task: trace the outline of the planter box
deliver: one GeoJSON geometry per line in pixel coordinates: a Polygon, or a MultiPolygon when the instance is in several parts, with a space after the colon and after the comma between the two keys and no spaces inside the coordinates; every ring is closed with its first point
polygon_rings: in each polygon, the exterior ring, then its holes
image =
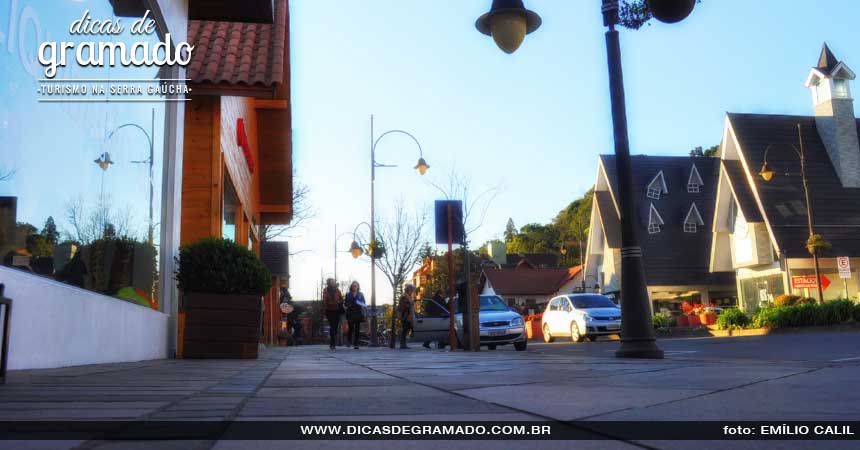
{"type": "Polygon", "coordinates": [[[526,326],[527,339],[543,339],[543,335],[541,327],[541,320],[530,320],[525,322],[526,326]]]}
{"type": "Polygon", "coordinates": [[[700,314],[699,317],[701,324],[707,326],[716,324],[717,315],[714,313],[707,313],[703,314],[700,314]]]}
{"type": "Polygon", "coordinates": [[[691,327],[698,327],[702,325],[702,324],[698,315],[688,315],[689,325],[691,327]]]}
{"type": "Polygon", "coordinates": [[[182,357],[187,358],[235,358],[250,359],[257,358],[261,326],[262,298],[256,295],[227,295],[189,292],[183,293],[182,302],[184,317],[182,344],[182,357]]]}
{"type": "Polygon", "coordinates": [[[681,315],[676,318],[678,328],[679,327],[689,327],[690,325],[689,316],[685,315],[681,315]]]}

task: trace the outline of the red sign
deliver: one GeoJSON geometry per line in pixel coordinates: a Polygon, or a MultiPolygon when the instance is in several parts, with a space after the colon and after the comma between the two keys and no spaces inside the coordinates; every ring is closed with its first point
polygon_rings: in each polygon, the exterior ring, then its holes
{"type": "MultiPolygon", "coordinates": [[[[792,276],[791,279],[793,289],[818,288],[818,284],[814,275],[808,276],[792,276]]],[[[825,275],[821,275],[821,281],[823,290],[826,290],[830,286],[831,282],[825,275]]]]}
{"type": "Polygon", "coordinates": [[[237,121],[237,142],[239,147],[241,148],[250,172],[253,173],[255,169],[255,165],[248,138],[245,130],[244,119],[240,118],[237,121]]]}

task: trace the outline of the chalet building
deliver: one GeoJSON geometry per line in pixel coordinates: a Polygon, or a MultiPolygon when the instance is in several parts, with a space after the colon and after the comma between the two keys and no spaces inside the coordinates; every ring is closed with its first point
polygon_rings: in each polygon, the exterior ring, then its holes
{"type": "Polygon", "coordinates": [[[288,0],[245,2],[208,2],[219,7],[200,12],[203,20],[190,20],[188,24],[188,41],[196,47],[186,71],[191,91],[185,113],[181,222],[181,243],[186,244],[208,236],[222,237],[247,247],[261,256],[274,275],[273,288],[265,297],[263,332],[263,341],[272,344],[283,325],[279,308],[278,287],[288,287],[288,245],[284,242],[265,242],[268,227],[288,224],[292,216],[292,174],[288,0]],[[230,20],[233,9],[247,13],[266,12],[271,20],[249,20],[242,22],[230,20]]]}
{"type": "MultiPolygon", "coordinates": [[[[632,157],[632,170],[635,187],[636,216],[634,220],[642,249],[648,294],[655,312],[677,311],[683,302],[728,306],[736,304],[736,292],[734,274],[730,267],[721,272],[711,272],[709,265],[710,248],[712,239],[710,225],[713,220],[720,160],[712,157],[672,157],[639,155],[632,157]]],[[[602,155],[599,159],[586,256],[584,275],[588,287],[597,284],[600,292],[612,296],[619,295],[621,270],[621,237],[617,191],[617,178],[614,156],[602,155]]]]}
{"type": "Polygon", "coordinates": [[[481,278],[482,287],[480,295],[497,295],[503,298],[509,306],[522,307],[539,310],[551,299],[556,296],[581,291],[582,275],[582,266],[575,266],[567,269],[561,268],[540,268],[536,267],[524,260],[514,268],[484,268],[481,278]]]}
{"type": "Polygon", "coordinates": [[[722,144],[716,207],[712,222],[707,223],[713,228],[710,271],[735,271],[741,306],[751,311],[784,292],[817,297],[813,260],[805,247],[809,236],[807,208],[800,167],[800,132],[808,182],[809,200],[815,232],[832,244],[832,249],[819,256],[825,300],[858,297],[858,267],[860,263],[860,146],[858,142],[859,123],[855,117],[850,85],[856,74],[843,62],[838,60],[825,44],[816,65],[811,69],[805,84],[812,96],[814,116],[796,116],[729,113],[726,117],[722,144]],[[840,279],[837,263],[838,256],[849,257],[850,270],[842,272],[848,277],[840,279]],[[768,182],[760,175],[766,159],[772,177],[768,182]]]}

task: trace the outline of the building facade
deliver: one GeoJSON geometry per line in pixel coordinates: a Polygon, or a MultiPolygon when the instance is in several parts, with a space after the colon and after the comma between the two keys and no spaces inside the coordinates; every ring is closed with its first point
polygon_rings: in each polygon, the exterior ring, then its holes
{"type": "MultiPolygon", "coordinates": [[[[632,165],[637,215],[634,219],[642,249],[647,289],[654,313],[670,313],[678,311],[684,302],[718,306],[732,306],[736,304],[734,273],[728,269],[721,272],[711,272],[708,259],[711,243],[711,231],[709,225],[713,221],[719,159],[711,157],[671,157],[638,155],[632,157],[632,165]]],[[[621,236],[617,197],[617,179],[614,156],[602,155],[599,160],[590,224],[584,275],[588,286],[596,285],[605,295],[618,296],[621,284],[621,236]]]]}
{"type": "Polygon", "coordinates": [[[825,300],[845,298],[858,299],[858,269],[860,265],[860,147],[857,134],[860,124],[855,117],[850,85],[855,76],[846,64],[838,60],[825,44],[816,65],[810,71],[806,83],[812,97],[814,116],[800,116],[729,113],[726,117],[721,153],[720,173],[710,259],[711,271],[736,271],[741,306],[748,310],[755,310],[779,295],[789,293],[816,298],[818,294],[813,261],[806,247],[810,224],[801,172],[800,151],[802,147],[807,177],[811,220],[816,233],[832,244],[832,248],[820,255],[821,283],[825,300]],[[839,272],[837,257],[846,257],[849,267],[839,272]],[[770,181],[762,178],[765,162],[772,172],[770,181]]]}
{"type": "Polygon", "coordinates": [[[509,306],[540,311],[544,308],[546,303],[555,296],[582,291],[582,266],[576,266],[566,269],[557,269],[537,268],[524,261],[514,268],[485,268],[481,277],[482,286],[481,295],[497,295],[503,298],[509,306]]]}

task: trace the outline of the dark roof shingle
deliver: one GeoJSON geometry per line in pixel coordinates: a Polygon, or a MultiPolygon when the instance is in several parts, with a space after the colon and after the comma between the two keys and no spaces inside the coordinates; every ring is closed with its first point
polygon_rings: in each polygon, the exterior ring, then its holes
{"type": "Polygon", "coordinates": [[[798,144],[797,124],[801,125],[803,132],[806,167],[815,231],[833,244],[833,249],[827,254],[834,256],[841,255],[860,256],[860,189],[843,187],[816,128],[814,116],[802,116],[746,114],[729,113],[728,118],[740,145],[748,167],[762,167],[766,146],[771,145],[768,155],[768,165],[778,173],[769,183],[756,176],[751,178],[764,208],[763,213],[767,218],[779,247],[790,257],[809,257],[805,245],[808,235],[805,197],[800,177],[779,175],[785,173],[800,174],[800,160],[791,147],[798,144]]]}
{"type": "MultiPolygon", "coordinates": [[[[634,191],[637,216],[635,219],[648,285],[672,286],[677,285],[714,285],[734,283],[734,272],[709,272],[710,247],[712,239],[711,228],[714,212],[718,179],[719,158],[709,157],[679,157],[634,155],[631,159],[634,182],[634,191]],[[646,197],[646,187],[661,170],[669,192],[657,200],[646,197]],[[695,233],[684,232],[684,219],[694,203],[705,224],[695,233]],[[647,227],[651,203],[665,222],[660,233],[648,234],[647,227]],[[694,163],[704,183],[698,193],[689,193],[686,188],[694,163]]],[[[600,155],[614,193],[618,192],[617,175],[614,155],[600,155]]]]}

